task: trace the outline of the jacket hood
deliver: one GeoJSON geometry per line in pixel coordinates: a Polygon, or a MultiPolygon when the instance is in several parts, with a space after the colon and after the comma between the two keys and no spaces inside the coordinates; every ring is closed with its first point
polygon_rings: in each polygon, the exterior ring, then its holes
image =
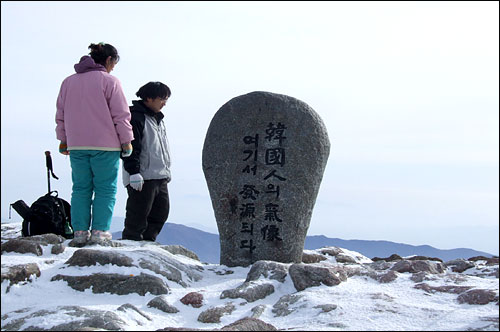
{"type": "Polygon", "coordinates": [[[130,107],[130,111],[142,112],[148,115],[156,118],[158,122],[162,119],[163,119],[164,115],[161,111],[156,113],[148,107],[146,106],[142,100],[133,100],[132,102],[133,106],[130,107]]]}
{"type": "Polygon", "coordinates": [[[92,57],[88,56],[82,56],[79,63],[74,65],[74,68],[77,73],[84,73],[90,71],[107,71],[105,67],[104,66],[100,64],[96,64],[92,58],[92,57]]]}

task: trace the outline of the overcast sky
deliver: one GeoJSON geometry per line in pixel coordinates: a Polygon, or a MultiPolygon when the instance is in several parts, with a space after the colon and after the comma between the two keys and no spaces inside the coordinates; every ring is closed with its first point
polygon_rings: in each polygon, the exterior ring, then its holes
{"type": "MultiPolygon", "coordinates": [[[[8,220],[10,203],[23,198],[29,205],[47,190],[44,150],[52,150],[55,174],[61,178],[50,183],[69,202],[71,195],[71,170],[68,158],[57,153],[58,143],[55,134],[55,103],[62,79],[74,73],[73,65],[88,52],[89,44],[103,41],[117,47],[121,59],[112,74],[120,79],[130,104],[138,88],[149,81],[161,81],[171,88],[172,96],[164,109],[173,162],[172,169],[170,221],[216,231],[216,223],[201,165],[202,148],[207,129],[216,111],[231,98],[254,91],[266,91],[288,95],[308,103],[324,120],[331,142],[331,152],[316,203],[308,234],[348,239],[385,240],[416,245],[428,244],[441,249],[464,247],[499,254],[499,2],[113,2],[25,2],[1,1],[1,217],[8,220]]],[[[124,217],[127,195],[120,181],[114,215],[124,217]]],[[[119,230],[122,226],[114,223],[111,230],[119,230]]],[[[12,210],[13,219],[21,218],[12,210]]]]}

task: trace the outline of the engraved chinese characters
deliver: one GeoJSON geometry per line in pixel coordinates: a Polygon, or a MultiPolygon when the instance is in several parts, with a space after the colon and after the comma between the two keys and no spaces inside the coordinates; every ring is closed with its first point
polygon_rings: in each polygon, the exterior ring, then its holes
{"type": "Polygon", "coordinates": [[[292,97],[266,92],[254,92],[232,99],[220,108],[212,120],[206,136],[203,151],[203,166],[219,231],[221,250],[220,264],[231,266],[247,266],[259,260],[270,260],[287,263],[301,261],[304,243],[312,212],[329,154],[330,145],[326,129],[318,114],[305,103],[292,97]]]}

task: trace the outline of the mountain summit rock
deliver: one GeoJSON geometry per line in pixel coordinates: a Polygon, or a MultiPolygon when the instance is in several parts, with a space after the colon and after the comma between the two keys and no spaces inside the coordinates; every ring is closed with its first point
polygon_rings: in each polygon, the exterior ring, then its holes
{"type": "Polygon", "coordinates": [[[214,116],[208,129],[203,148],[203,170],[206,178],[219,231],[221,252],[220,263],[229,266],[247,266],[259,260],[270,260],[287,263],[301,261],[303,248],[313,209],[330,151],[330,143],[325,125],[317,113],[304,102],[286,95],[257,91],[233,98],[221,107],[214,116]]]}

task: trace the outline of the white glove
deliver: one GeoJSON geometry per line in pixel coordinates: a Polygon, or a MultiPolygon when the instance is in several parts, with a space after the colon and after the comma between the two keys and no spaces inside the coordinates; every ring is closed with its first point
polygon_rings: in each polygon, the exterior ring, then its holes
{"type": "Polygon", "coordinates": [[[138,191],[141,191],[144,183],[144,180],[140,173],[138,173],[130,176],[130,186],[134,189],[138,191]]]}

